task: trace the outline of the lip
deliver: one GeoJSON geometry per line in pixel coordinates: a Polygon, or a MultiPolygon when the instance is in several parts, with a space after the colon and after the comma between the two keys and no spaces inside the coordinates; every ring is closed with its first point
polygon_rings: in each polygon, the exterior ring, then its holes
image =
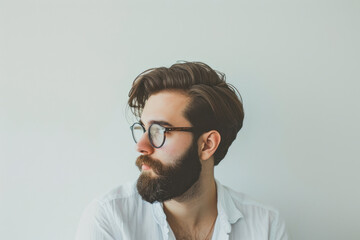
{"type": "Polygon", "coordinates": [[[151,167],[145,164],[142,164],[142,168],[141,166],[142,170],[150,170],[151,168],[151,167]]]}

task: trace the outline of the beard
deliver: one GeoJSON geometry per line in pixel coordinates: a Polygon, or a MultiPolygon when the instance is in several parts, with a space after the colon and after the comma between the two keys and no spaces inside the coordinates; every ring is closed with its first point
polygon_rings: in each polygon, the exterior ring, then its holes
{"type": "Polygon", "coordinates": [[[158,159],[154,159],[146,155],[139,156],[136,161],[136,165],[139,169],[141,171],[142,164],[146,164],[153,169],[155,176],[150,172],[142,172],[137,181],[137,189],[143,200],[152,203],[156,201],[163,202],[181,196],[197,182],[200,176],[201,169],[201,165],[198,154],[198,150],[196,142],[193,142],[187,151],[179,159],[175,159],[174,164],[169,166],[162,164],[158,159]]]}

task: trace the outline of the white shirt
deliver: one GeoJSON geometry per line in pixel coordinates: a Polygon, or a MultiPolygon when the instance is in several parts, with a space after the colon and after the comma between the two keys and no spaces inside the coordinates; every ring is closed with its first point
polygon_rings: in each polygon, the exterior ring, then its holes
{"type": "MultiPolygon", "coordinates": [[[[85,209],[77,231],[76,240],[174,240],[175,236],[166,220],[166,216],[163,210],[162,203],[156,202],[151,204],[143,200],[136,190],[136,182],[119,186],[102,197],[94,200],[85,209]]],[[[284,222],[280,219],[278,211],[265,206],[250,199],[246,195],[234,191],[216,181],[218,201],[217,200],[218,215],[216,221],[212,238],[214,240],[288,240],[284,222]]]]}

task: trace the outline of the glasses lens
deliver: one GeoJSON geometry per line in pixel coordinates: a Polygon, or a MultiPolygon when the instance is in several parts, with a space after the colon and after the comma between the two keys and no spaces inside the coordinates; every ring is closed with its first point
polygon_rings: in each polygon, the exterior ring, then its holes
{"type": "Polygon", "coordinates": [[[164,138],[164,134],[165,128],[157,124],[152,124],[150,127],[149,132],[152,143],[155,147],[159,147],[163,144],[164,138]]]}
{"type": "Polygon", "coordinates": [[[143,135],[144,134],[144,130],[142,126],[138,123],[137,123],[133,125],[132,130],[132,134],[135,142],[137,143],[143,135]]]}

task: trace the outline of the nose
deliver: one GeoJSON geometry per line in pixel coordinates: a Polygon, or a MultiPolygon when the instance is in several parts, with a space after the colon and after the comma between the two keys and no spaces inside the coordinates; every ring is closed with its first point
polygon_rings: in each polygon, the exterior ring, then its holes
{"type": "Polygon", "coordinates": [[[143,155],[149,155],[153,153],[154,151],[154,149],[149,140],[147,132],[145,132],[141,138],[139,140],[136,145],[136,151],[137,151],[143,155]]]}

